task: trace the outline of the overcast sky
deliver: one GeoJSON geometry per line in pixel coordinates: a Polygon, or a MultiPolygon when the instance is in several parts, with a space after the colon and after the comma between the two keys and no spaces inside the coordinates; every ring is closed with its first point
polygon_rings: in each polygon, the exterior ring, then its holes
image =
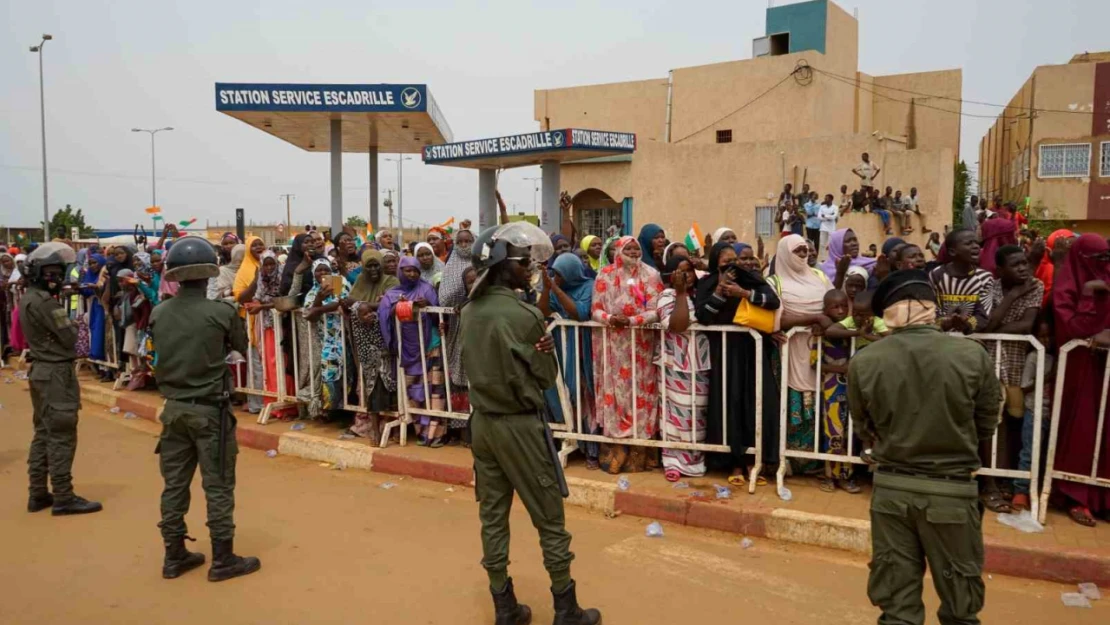
{"type": "MultiPolygon", "coordinates": [[[[27,50],[45,32],[55,36],[45,47],[46,111],[51,211],[68,203],[83,209],[97,227],[126,227],[147,219],[142,209],[150,204],[149,139],[130,128],[172,126],[177,130],[158,135],[158,197],[168,219],[232,220],[234,206],[245,207],[250,220],[284,220],[282,193],[295,193],[293,221],[328,223],[328,156],[305,152],[214,110],[214,82],[427,83],[458,140],[533,131],[533,89],[662,77],[672,68],[750,58],[751,40],[764,34],[766,2],[563,1],[531,4],[522,0],[489,3],[427,2],[191,0],[187,2],[136,0],[0,0],[5,7],[0,19],[0,226],[29,226],[41,219],[42,200],[37,57],[27,50]]],[[[839,3],[846,11],[860,10],[860,70],[875,75],[962,68],[964,98],[1005,104],[1037,65],[1065,63],[1075,53],[1109,48],[1110,1],[1104,0],[861,0],[839,3]]],[[[450,216],[476,217],[477,175],[469,170],[421,165],[417,154],[404,171],[405,218],[434,225],[450,216]]],[[[344,156],[344,214],[367,214],[368,189],[366,155],[344,156]]],[[[530,212],[537,167],[506,171],[499,184],[508,202],[530,212]]],[[[965,117],[962,123],[962,157],[973,167],[978,141],[992,121],[965,117]]],[[[381,188],[396,187],[395,164],[381,162],[381,188]]],[[[997,114],[997,109],[965,104],[966,113],[997,114]]]]}

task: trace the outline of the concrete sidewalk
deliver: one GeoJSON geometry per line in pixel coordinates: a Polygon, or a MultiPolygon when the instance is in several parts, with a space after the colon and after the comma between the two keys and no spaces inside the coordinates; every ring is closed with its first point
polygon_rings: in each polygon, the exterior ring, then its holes
{"type": "MultiPolygon", "coordinates": [[[[689,488],[674,488],[658,472],[627,475],[631,488],[621,492],[616,477],[572,463],[566,471],[571,493],[567,503],[610,515],[634,515],[670,523],[868,554],[870,549],[869,498],[867,493],[852,496],[840,490],[831,494],[818,491],[815,480],[793,478],[787,482],[794,495],[790,502],[780,500],[772,484],[758,488],[753,496],[734,488],[730,499],[716,499],[714,484],[725,484],[723,476],[686,479],[689,488]]],[[[240,412],[237,437],[241,446],[355,468],[473,487],[473,472],[469,450],[459,447],[432,449],[417,446],[373,448],[363,439],[339,440],[340,430],[335,425],[304,422],[304,430],[292,431],[289,421],[258,425],[255,416],[240,412]]],[[[1110,524],[1100,522],[1096,528],[1082,528],[1062,514],[1052,511],[1042,534],[1025,534],[1000,524],[995,513],[987,512],[984,521],[986,572],[1066,583],[1092,582],[1110,587],[1110,524]]],[[[82,375],[82,398],[85,403],[104,406],[104,418],[123,419],[127,413],[156,422],[163,402],[158,393],[113,391],[109,386],[82,375]]]]}

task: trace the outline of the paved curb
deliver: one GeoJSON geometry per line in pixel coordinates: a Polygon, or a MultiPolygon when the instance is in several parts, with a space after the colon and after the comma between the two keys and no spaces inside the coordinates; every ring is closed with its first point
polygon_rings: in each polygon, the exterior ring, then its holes
{"type": "MultiPolygon", "coordinates": [[[[870,525],[868,521],[752,504],[742,508],[725,507],[708,500],[685,500],[619,490],[616,484],[568,476],[569,496],[566,503],[606,514],[627,514],[674,524],[842,550],[864,555],[870,555],[870,525]]],[[[238,428],[236,437],[241,446],[261,450],[275,449],[281,454],[388,474],[401,475],[455,485],[474,487],[473,470],[469,467],[409,457],[388,449],[375,448],[359,443],[292,431],[268,431],[255,428],[238,428]]],[[[1102,586],[1110,586],[1110,557],[1093,555],[1077,549],[1051,549],[1021,547],[987,538],[984,572],[1064,583],[1093,582],[1102,586]]],[[[124,393],[93,384],[82,384],[83,401],[113,407],[157,423],[161,409],[129,398],[124,393]]]]}

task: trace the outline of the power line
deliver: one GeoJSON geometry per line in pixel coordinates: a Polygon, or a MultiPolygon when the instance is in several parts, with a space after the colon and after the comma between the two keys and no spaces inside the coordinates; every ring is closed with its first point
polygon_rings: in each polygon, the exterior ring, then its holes
{"type": "Polygon", "coordinates": [[[713,122],[671,143],[679,143],[712,127],[743,110],[783,84],[792,77],[799,76],[799,81],[808,80],[809,68],[807,64],[800,63],[780,81],[768,89],[753,98],[736,109],[730,112],[713,122]]]}
{"type": "MultiPolygon", "coordinates": [[[[949,109],[931,105],[914,100],[912,103],[915,106],[958,115],[966,117],[995,120],[1000,119],[1009,120],[1028,119],[1029,115],[1010,116],[1002,115],[985,115],[969,113],[965,113],[961,111],[949,109]]],[[[846,79],[830,74],[826,74],[835,82],[839,82],[867,92],[890,101],[910,105],[911,101],[903,100],[889,96],[885,94],[877,92],[861,84],[857,84],[854,80],[846,79]]],[[[819,70],[818,68],[817,72],[826,73],[819,70]]]]}
{"type": "MultiPolygon", "coordinates": [[[[1007,105],[971,100],[921,92],[892,86],[871,83],[876,88],[893,90],[931,98],[940,99],[964,103],[1008,109],[1013,109],[1036,112],[1093,115],[1093,111],[1087,111],[1060,109],[1049,109],[1033,107],[1027,107],[1016,105],[1007,105]]],[[[814,71],[836,78],[856,84],[856,79],[847,77],[815,67],[814,71]]],[[[993,119],[999,116],[989,116],[993,119]]]]}

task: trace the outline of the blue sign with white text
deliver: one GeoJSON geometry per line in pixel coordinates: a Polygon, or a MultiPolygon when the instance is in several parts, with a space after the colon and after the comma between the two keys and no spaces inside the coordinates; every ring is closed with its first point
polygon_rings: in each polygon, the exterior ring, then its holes
{"type": "Polygon", "coordinates": [[[561,129],[493,138],[426,146],[423,150],[423,160],[427,163],[432,163],[490,157],[514,155],[536,152],[567,150],[592,150],[623,153],[633,153],[636,145],[636,134],[629,133],[575,129],[561,129]]]}
{"type": "Polygon", "coordinates": [[[353,85],[322,84],[316,85],[286,84],[216,83],[215,88],[216,111],[337,112],[425,112],[429,109],[426,85],[401,85],[387,84],[353,85]]]}

